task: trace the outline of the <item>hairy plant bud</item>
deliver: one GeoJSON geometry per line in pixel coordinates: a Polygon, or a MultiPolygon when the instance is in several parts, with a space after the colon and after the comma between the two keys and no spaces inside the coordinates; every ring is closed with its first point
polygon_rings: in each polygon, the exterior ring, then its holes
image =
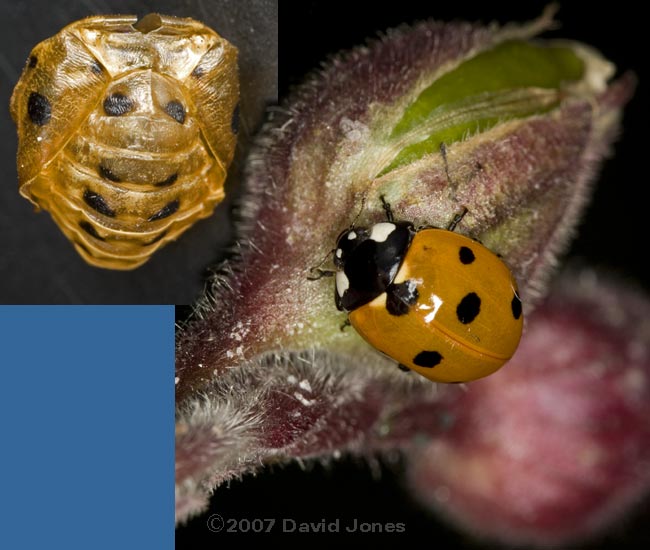
{"type": "MultiPolygon", "coordinates": [[[[179,332],[177,343],[177,513],[180,520],[200,510],[213,486],[272,461],[324,456],[338,449],[366,453],[409,445],[413,433],[424,433],[435,442],[456,402],[465,394],[456,386],[440,386],[397,371],[395,362],[378,353],[352,329],[340,330],[347,316],[335,307],[332,278],[309,279],[313,268],[331,269],[338,234],[352,226],[368,226],[387,219],[381,197],[390,204],[396,218],[421,226],[446,227],[458,214],[465,213],[454,231],[478,240],[504,260],[518,282],[526,317],[545,294],[547,279],[566,245],[589,195],[591,181],[618,128],[621,110],[635,87],[631,74],[612,81],[614,66],[588,46],[570,41],[545,41],[534,38],[552,23],[548,13],[528,25],[499,27],[429,21],[389,32],[380,40],[341,55],[294,92],[283,110],[275,112],[249,162],[235,257],[221,266],[210,293],[191,322],[179,332]]],[[[526,330],[536,330],[531,319],[526,330]]]]}

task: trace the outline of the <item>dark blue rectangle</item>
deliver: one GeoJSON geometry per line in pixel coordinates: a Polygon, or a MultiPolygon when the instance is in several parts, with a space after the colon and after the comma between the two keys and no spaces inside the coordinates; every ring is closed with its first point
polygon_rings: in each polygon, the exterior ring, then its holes
{"type": "Polygon", "coordinates": [[[0,525],[0,548],[130,549],[170,549],[174,547],[174,306],[0,306],[0,415],[2,419],[0,525]]]}

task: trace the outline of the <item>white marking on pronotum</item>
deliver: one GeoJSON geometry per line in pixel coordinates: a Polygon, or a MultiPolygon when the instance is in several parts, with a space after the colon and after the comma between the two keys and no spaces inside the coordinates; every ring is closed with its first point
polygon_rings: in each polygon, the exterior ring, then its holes
{"type": "Polygon", "coordinates": [[[353,240],[357,238],[357,236],[356,232],[352,231],[350,231],[347,236],[348,240],[353,240]]]}
{"type": "Polygon", "coordinates": [[[343,271],[338,271],[336,274],[336,288],[338,296],[342,297],[345,292],[349,287],[349,281],[347,277],[343,271]]]}
{"type": "Polygon", "coordinates": [[[341,248],[337,249],[335,253],[336,257],[340,259],[341,258],[343,253],[341,248]]]}
{"type": "Polygon", "coordinates": [[[376,242],[384,242],[388,237],[396,228],[395,224],[387,222],[381,222],[373,226],[371,230],[370,239],[376,242]]]}

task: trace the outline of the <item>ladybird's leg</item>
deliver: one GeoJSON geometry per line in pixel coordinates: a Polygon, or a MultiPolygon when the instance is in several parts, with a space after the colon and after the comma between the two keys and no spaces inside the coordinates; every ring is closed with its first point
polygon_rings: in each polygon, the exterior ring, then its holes
{"type": "Polygon", "coordinates": [[[411,372],[412,372],[410,368],[404,364],[398,363],[397,366],[398,369],[404,372],[410,373],[411,372]]]}
{"type": "MultiPolygon", "coordinates": [[[[454,194],[456,186],[452,179],[450,175],[447,154],[447,147],[443,141],[440,145],[440,152],[442,156],[445,171],[448,183],[452,191],[452,200],[456,201],[454,194]]],[[[456,227],[464,217],[468,210],[464,205],[460,212],[456,213],[451,221],[448,225],[447,230],[454,231],[456,227]]]]}
{"type": "Polygon", "coordinates": [[[472,172],[470,176],[470,180],[477,176],[480,173],[484,170],[483,164],[480,161],[476,160],[474,164],[474,169],[472,172]]]}
{"type": "Polygon", "coordinates": [[[320,266],[327,261],[327,259],[333,256],[335,252],[335,249],[333,249],[328,252],[318,264],[309,268],[309,274],[307,277],[308,280],[318,280],[324,277],[330,277],[336,274],[336,270],[325,269],[321,269],[320,266]]]}
{"type": "Polygon", "coordinates": [[[468,211],[467,207],[463,206],[461,211],[455,214],[454,217],[449,224],[447,228],[448,231],[454,231],[456,227],[467,213],[468,211]]]}
{"type": "MultiPolygon", "coordinates": [[[[440,152],[443,158],[443,160],[446,176],[449,183],[453,187],[455,187],[455,183],[451,180],[448,163],[447,154],[447,148],[443,141],[440,145],[440,152]]],[[[477,173],[481,172],[484,168],[481,162],[477,160],[474,165],[475,169],[469,179],[473,179],[477,173]]]]}
{"type": "Polygon", "coordinates": [[[352,325],[349,319],[350,318],[345,318],[347,319],[339,326],[341,332],[345,331],[346,328],[352,325]]]}
{"type": "Polygon", "coordinates": [[[447,148],[444,142],[441,142],[439,147],[440,151],[443,161],[446,177],[449,184],[453,191],[455,190],[455,186],[450,176],[448,161],[447,154],[447,148]]]}
{"type": "Polygon", "coordinates": [[[324,277],[331,277],[335,275],[336,271],[332,270],[328,270],[322,269],[316,266],[309,268],[309,274],[307,277],[308,280],[313,281],[318,280],[324,277]]]}
{"type": "Polygon", "coordinates": [[[413,280],[409,279],[401,283],[393,283],[389,284],[386,290],[386,309],[391,315],[398,316],[407,314],[411,308],[417,301],[419,294],[417,286],[413,280]]]}
{"type": "Polygon", "coordinates": [[[384,195],[380,195],[380,199],[387,218],[388,223],[389,222],[393,222],[394,218],[392,210],[390,205],[385,199],[384,195]]]}

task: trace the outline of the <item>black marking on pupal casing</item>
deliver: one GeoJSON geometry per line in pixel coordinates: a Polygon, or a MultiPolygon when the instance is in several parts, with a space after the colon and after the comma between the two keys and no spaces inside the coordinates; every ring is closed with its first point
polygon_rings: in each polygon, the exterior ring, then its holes
{"type": "Polygon", "coordinates": [[[516,291],[511,302],[511,307],[514,319],[517,320],[521,317],[522,311],[522,304],[520,299],[516,291]]]}
{"type": "Polygon", "coordinates": [[[233,133],[234,134],[238,134],[239,128],[240,108],[238,103],[235,108],[232,115],[231,124],[231,129],[233,133]]]}
{"type": "Polygon", "coordinates": [[[165,187],[171,185],[177,181],[178,177],[178,173],[175,173],[171,175],[166,179],[162,181],[155,183],[154,186],[159,187],[165,187]]]}
{"type": "Polygon", "coordinates": [[[458,320],[464,324],[469,324],[475,319],[480,312],[481,300],[479,296],[475,293],[472,292],[465,295],[458,305],[456,311],[458,320]]]}
{"type": "Polygon", "coordinates": [[[157,212],[148,218],[148,222],[156,221],[167,217],[173,214],[179,209],[180,203],[177,198],[166,205],[157,212]]]}
{"type": "Polygon", "coordinates": [[[181,124],[185,123],[185,109],[182,103],[177,100],[173,100],[166,104],[164,109],[166,113],[172,118],[181,124]]]}
{"type": "Polygon", "coordinates": [[[338,269],[343,271],[348,280],[348,288],[341,297],[335,290],[335,297],[336,305],[339,310],[351,311],[368,303],[381,294],[385,292],[396,276],[416,232],[411,222],[392,222],[396,228],[381,242],[370,239],[370,231],[366,228],[352,228],[343,232],[337,240],[337,249],[342,251],[340,257],[335,256],[334,263],[338,269]],[[347,238],[351,233],[356,234],[356,238],[352,239],[347,238]]]}
{"type": "Polygon", "coordinates": [[[144,244],[144,246],[148,246],[156,243],[166,236],[167,234],[167,230],[163,231],[158,235],[149,241],[144,244]]]}
{"type": "Polygon", "coordinates": [[[416,303],[419,296],[417,288],[417,284],[414,280],[410,279],[398,284],[390,284],[387,289],[386,308],[389,314],[396,316],[404,315],[408,313],[412,305],[416,303]]]}
{"type": "Polygon", "coordinates": [[[91,72],[97,75],[102,74],[103,70],[101,65],[100,65],[98,61],[93,61],[90,66],[90,68],[91,72]]]}
{"type": "Polygon", "coordinates": [[[80,221],[79,226],[87,233],[93,237],[99,240],[104,241],[105,239],[99,235],[93,225],[87,221],[80,221]]]}
{"type": "Polygon", "coordinates": [[[103,107],[106,114],[110,116],[121,116],[127,113],[133,109],[134,105],[133,101],[130,98],[123,94],[118,92],[119,93],[114,93],[106,97],[103,103],[103,107]]]}
{"type": "Polygon", "coordinates": [[[462,264],[468,265],[474,262],[475,256],[472,250],[468,247],[462,246],[459,251],[459,258],[462,264]]]}
{"type": "Polygon", "coordinates": [[[439,352],[435,351],[422,351],[416,355],[413,359],[413,363],[418,366],[425,368],[432,368],[436,366],[442,362],[443,356],[439,352]]]}
{"type": "Polygon", "coordinates": [[[83,197],[85,202],[92,208],[98,212],[106,216],[111,217],[115,217],[115,211],[112,209],[110,207],[105,200],[100,194],[94,192],[87,189],[84,193],[83,197]]]}
{"type": "Polygon", "coordinates": [[[32,55],[32,56],[29,57],[27,66],[31,69],[36,67],[38,62],[38,61],[37,57],[32,55]]]}
{"type": "Polygon", "coordinates": [[[43,95],[37,92],[31,92],[29,96],[27,110],[30,120],[35,124],[42,126],[46,125],[51,120],[51,105],[48,99],[43,95]]]}
{"type": "Polygon", "coordinates": [[[116,183],[120,183],[121,179],[116,175],[108,168],[103,165],[99,165],[98,170],[99,175],[103,178],[116,183]]]}

